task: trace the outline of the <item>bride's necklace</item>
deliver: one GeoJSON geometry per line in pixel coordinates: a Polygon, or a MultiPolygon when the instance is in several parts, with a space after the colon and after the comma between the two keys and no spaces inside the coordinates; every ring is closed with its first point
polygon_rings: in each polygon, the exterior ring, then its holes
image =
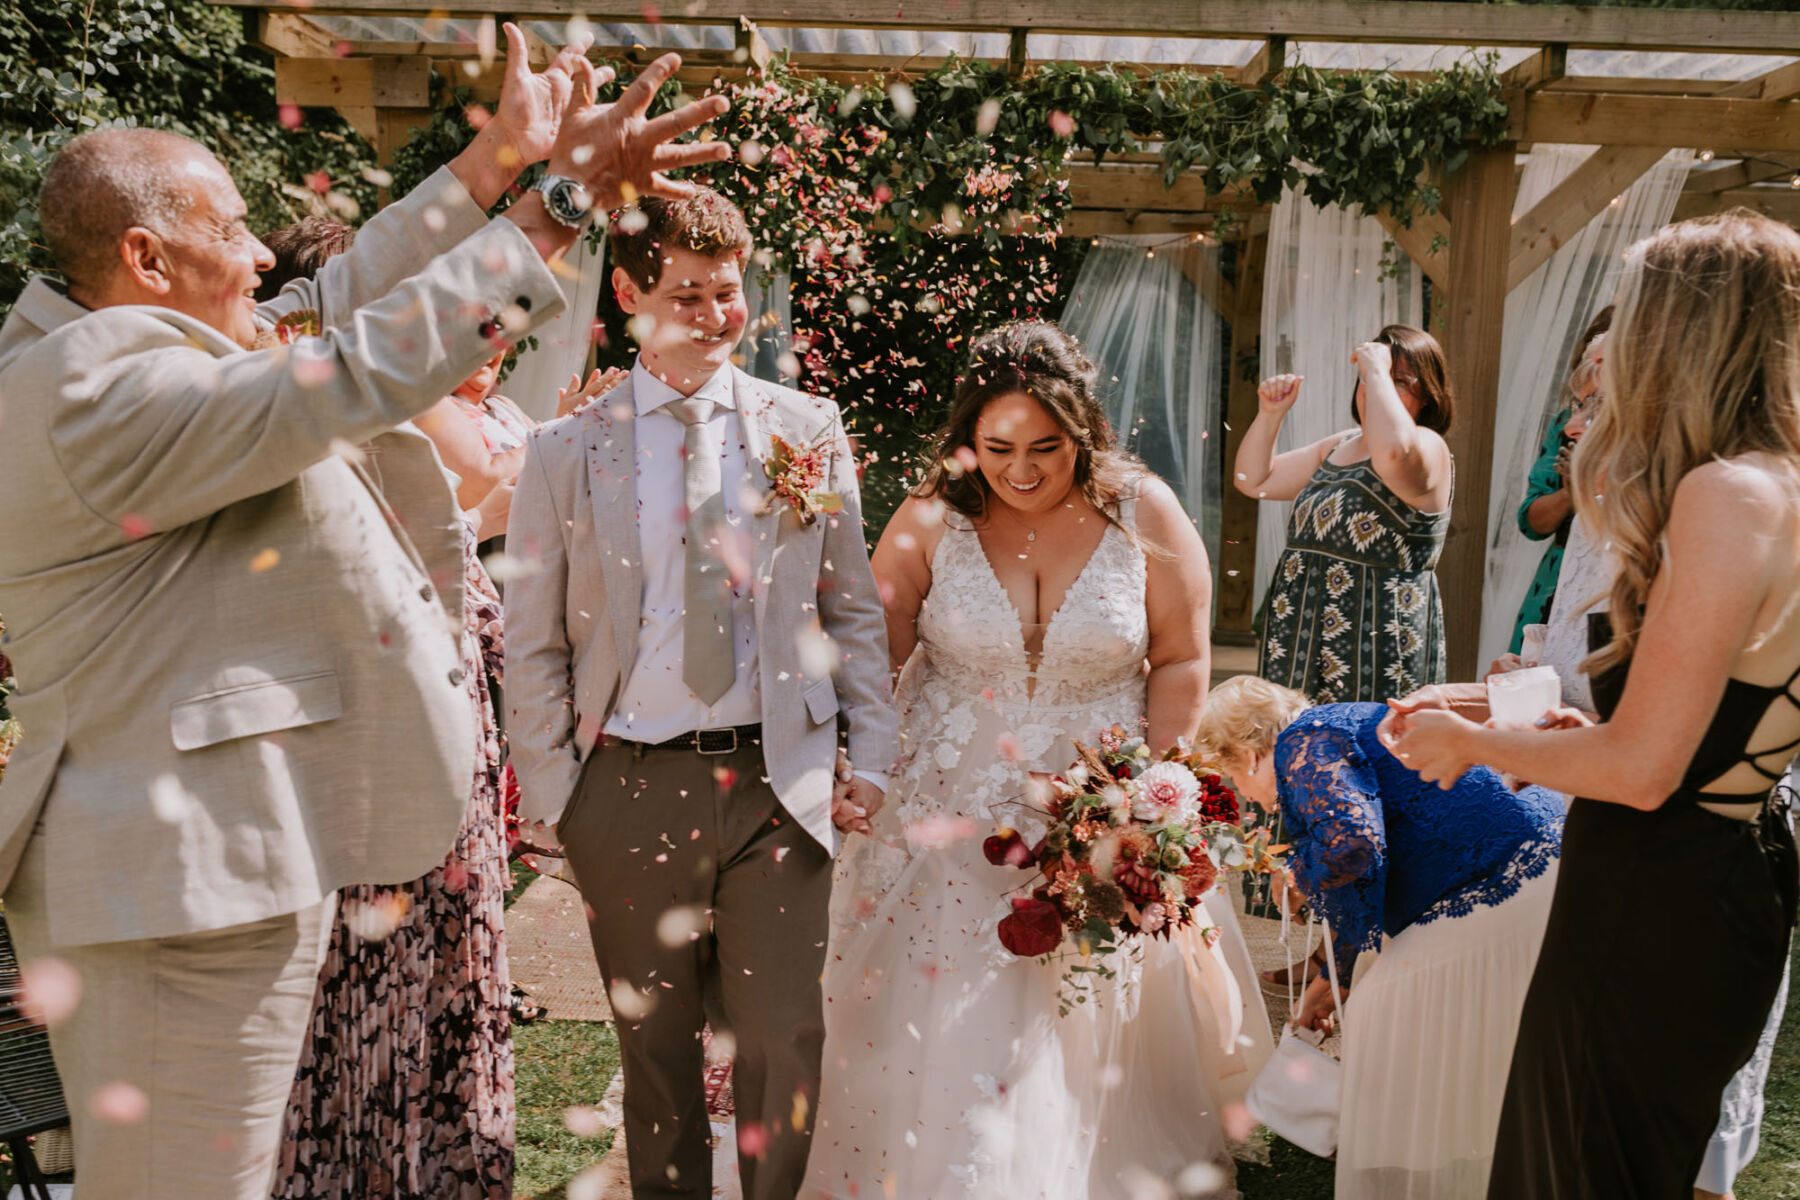
{"type": "MultiPolygon", "coordinates": [[[[1015,509],[1003,501],[999,501],[999,506],[1007,512],[1009,518],[1025,531],[1026,549],[1016,557],[1021,561],[1028,561],[1034,545],[1038,537],[1038,528],[1030,523],[1015,509]]],[[[1053,514],[1057,509],[1053,508],[1041,515],[1047,517],[1053,514]]],[[[1066,506],[1068,502],[1066,495],[1057,507],[1066,506]]]]}

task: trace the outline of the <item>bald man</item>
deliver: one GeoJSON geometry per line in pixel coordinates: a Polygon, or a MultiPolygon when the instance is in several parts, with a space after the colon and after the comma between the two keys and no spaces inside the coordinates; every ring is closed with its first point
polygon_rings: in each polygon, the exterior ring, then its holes
{"type": "Polygon", "coordinates": [[[661,170],[725,156],[722,145],[669,143],[724,108],[716,98],[648,122],[642,113],[676,60],[654,64],[614,107],[591,103],[599,78],[578,45],[534,76],[511,26],[504,91],[495,116],[451,165],[366,225],[351,251],[262,307],[251,296],[271,255],[245,228],[246,207],[224,166],[199,145],[164,132],[109,128],[74,139],[48,169],[40,204],[45,234],[65,282],[34,278],[0,333],[0,502],[12,532],[0,542],[0,610],[7,618],[24,742],[0,786],[0,893],[30,980],[53,1018],[52,1045],[74,1115],[78,1195],[107,1200],[265,1198],[338,887],[412,880],[443,860],[466,806],[476,732],[461,680],[455,632],[462,624],[459,520],[430,443],[401,425],[564,304],[549,264],[574,241],[589,206],[618,204],[622,190],[679,195],[661,170]],[[525,166],[547,158],[552,182],[490,222],[484,215],[525,166]],[[277,321],[318,333],[273,350],[248,349],[277,321]]]}

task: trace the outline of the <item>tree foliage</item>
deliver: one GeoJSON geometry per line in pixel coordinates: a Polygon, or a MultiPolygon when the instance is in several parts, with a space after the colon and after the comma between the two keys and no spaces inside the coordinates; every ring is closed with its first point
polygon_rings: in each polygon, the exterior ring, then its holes
{"type": "Polygon", "coordinates": [[[30,5],[0,4],[0,221],[0,317],[8,310],[31,273],[51,267],[40,241],[36,202],[42,175],[54,153],[74,135],[109,123],[169,128],[211,147],[235,178],[250,208],[252,228],[263,232],[290,222],[322,202],[304,180],[329,181],[342,209],[368,209],[375,192],[361,177],[373,156],[365,143],[330,111],[288,111],[293,128],[283,125],[275,98],[269,56],[244,41],[241,13],[198,0],[34,0],[30,5]]]}

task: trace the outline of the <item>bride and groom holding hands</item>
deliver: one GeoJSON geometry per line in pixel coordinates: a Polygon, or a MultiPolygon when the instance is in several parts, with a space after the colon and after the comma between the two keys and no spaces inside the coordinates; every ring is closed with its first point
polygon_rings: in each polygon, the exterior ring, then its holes
{"type": "MultiPolygon", "coordinates": [[[[853,452],[833,404],[747,375],[730,364],[747,318],[741,271],[751,247],[742,214],[705,189],[687,200],[647,199],[610,229],[614,288],[641,346],[626,383],[532,437],[513,503],[508,552],[526,564],[507,589],[510,752],[535,843],[560,842],[585,897],[594,947],[619,1019],[631,1184],[637,1197],[712,1194],[700,1037],[707,1021],[732,1035],[740,1176],[745,1196],[1121,1195],[1139,1178],[1180,1183],[1185,1194],[1229,1193],[1231,1170],[1215,1080],[1236,1070],[1242,1004],[1222,953],[1201,942],[1155,942],[1098,1003],[1059,1017],[1059,968],[1013,957],[994,936],[1017,874],[986,862],[979,843],[999,823],[1022,826],[1019,800],[1111,725],[1145,729],[1153,750],[1195,733],[1209,675],[1210,574],[1203,545],[1170,489],[1113,446],[1081,348],[1052,323],[1017,323],[977,336],[929,471],[867,555],[853,452]]],[[[1213,923],[1234,929],[1227,904],[1216,899],[1213,923]]]]}

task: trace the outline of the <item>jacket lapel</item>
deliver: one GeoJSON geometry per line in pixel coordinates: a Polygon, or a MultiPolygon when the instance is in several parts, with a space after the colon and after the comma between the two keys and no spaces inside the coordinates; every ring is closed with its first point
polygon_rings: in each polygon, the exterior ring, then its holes
{"type": "Polygon", "coordinates": [[[600,415],[584,423],[589,488],[597,543],[606,585],[606,606],[611,618],[621,678],[628,676],[637,659],[642,600],[642,569],[637,521],[635,403],[630,377],[593,407],[600,415]]]}

